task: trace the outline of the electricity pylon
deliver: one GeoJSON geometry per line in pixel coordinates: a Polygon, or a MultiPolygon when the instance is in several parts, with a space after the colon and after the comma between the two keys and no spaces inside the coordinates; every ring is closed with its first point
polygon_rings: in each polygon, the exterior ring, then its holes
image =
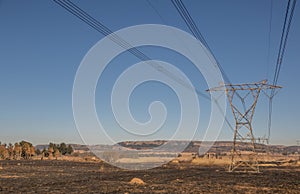
{"type": "Polygon", "coordinates": [[[252,122],[255,109],[258,99],[260,92],[263,91],[267,94],[266,90],[271,89],[273,90],[281,88],[280,86],[276,86],[267,84],[267,80],[262,80],[264,81],[254,83],[238,84],[224,84],[221,86],[206,90],[210,92],[221,91],[225,91],[235,120],[235,124],[233,141],[233,145],[231,151],[231,163],[229,167],[229,172],[238,171],[238,169],[246,171],[259,172],[256,149],[255,148],[255,139],[253,133],[252,122]]]}

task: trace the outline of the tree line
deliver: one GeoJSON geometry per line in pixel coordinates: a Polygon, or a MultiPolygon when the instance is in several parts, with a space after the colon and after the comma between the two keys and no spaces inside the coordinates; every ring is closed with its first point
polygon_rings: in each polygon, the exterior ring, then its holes
{"type": "Polygon", "coordinates": [[[57,144],[51,143],[47,146],[41,151],[41,150],[35,148],[32,143],[26,141],[22,141],[14,144],[8,143],[10,144],[3,143],[3,145],[0,141],[0,159],[16,160],[23,159],[30,159],[34,156],[41,156],[41,158],[47,157],[51,159],[54,157],[56,158],[62,155],[72,154],[73,153],[73,149],[71,145],[68,145],[64,143],[57,144]]]}
{"type": "Polygon", "coordinates": [[[47,149],[45,147],[42,151],[38,150],[37,151],[38,153],[36,154],[42,154],[43,157],[49,157],[50,159],[54,157],[56,158],[62,155],[72,154],[74,150],[73,149],[71,145],[67,145],[64,143],[57,144],[51,143],[49,143],[49,145],[47,149]]]}

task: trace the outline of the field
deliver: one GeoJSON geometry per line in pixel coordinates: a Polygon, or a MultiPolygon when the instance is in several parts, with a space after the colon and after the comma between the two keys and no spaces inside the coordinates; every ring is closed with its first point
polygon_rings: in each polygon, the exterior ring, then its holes
{"type": "Polygon", "coordinates": [[[299,193],[300,183],[300,166],[266,167],[261,168],[262,173],[227,173],[224,168],[219,166],[201,166],[190,163],[185,163],[169,164],[158,168],[141,171],[129,171],[116,168],[104,163],[94,162],[77,162],[54,160],[46,160],[16,161],[2,160],[0,163],[0,193],[143,193],[241,193],[299,193]],[[131,184],[130,181],[135,177],[143,180],[145,184],[131,184]]]}

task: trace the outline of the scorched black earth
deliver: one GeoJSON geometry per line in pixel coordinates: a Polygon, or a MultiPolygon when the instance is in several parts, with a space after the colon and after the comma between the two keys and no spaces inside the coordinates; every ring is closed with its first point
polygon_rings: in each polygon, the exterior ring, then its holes
{"type": "Polygon", "coordinates": [[[8,161],[0,161],[0,193],[300,193],[300,171],[299,167],[266,167],[261,169],[263,173],[227,173],[223,167],[203,167],[192,165],[188,163],[170,164],[163,167],[141,171],[130,171],[119,169],[103,163],[74,162],[66,161],[47,160],[41,161],[37,160],[27,161],[8,161]],[[146,184],[129,184],[134,177],[142,179],[146,184]]]}

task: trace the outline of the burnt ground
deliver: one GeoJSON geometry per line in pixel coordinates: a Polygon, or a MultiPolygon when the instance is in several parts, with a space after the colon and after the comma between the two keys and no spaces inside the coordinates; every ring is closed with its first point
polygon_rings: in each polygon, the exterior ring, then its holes
{"type": "Polygon", "coordinates": [[[251,173],[227,173],[224,168],[218,167],[203,167],[186,164],[167,165],[163,167],[141,171],[128,171],[115,168],[106,164],[62,161],[43,161],[33,160],[31,161],[0,161],[0,187],[0,193],[100,193],[300,193],[300,171],[299,167],[269,167],[261,168],[262,172],[257,174],[251,173]],[[141,178],[146,184],[144,185],[132,185],[128,183],[133,177],[141,178]],[[100,166],[105,166],[101,170],[100,166]]]}

